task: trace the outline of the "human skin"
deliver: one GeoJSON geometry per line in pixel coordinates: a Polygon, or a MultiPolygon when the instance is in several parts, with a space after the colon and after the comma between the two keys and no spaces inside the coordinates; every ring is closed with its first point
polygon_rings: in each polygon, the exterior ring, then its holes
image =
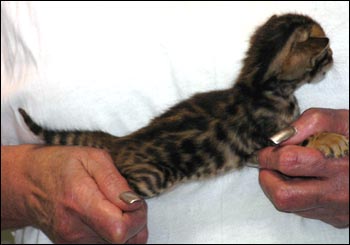
{"type": "Polygon", "coordinates": [[[291,212],[306,218],[317,219],[339,228],[349,227],[349,156],[337,159],[331,158],[325,158],[323,154],[317,150],[296,145],[300,143],[309,136],[318,132],[332,132],[341,134],[349,138],[349,110],[340,110],[313,108],[304,112],[299,119],[292,124],[297,129],[297,134],[285,142],[281,144],[281,147],[268,147],[260,151],[258,155],[259,167],[260,167],[259,180],[261,186],[267,196],[278,210],[285,212],[291,212]]]}
{"type": "Polygon", "coordinates": [[[54,243],[146,243],[148,234],[147,227],[147,205],[140,197],[136,202],[129,204],[120,199],[120,194],[131,190],[127,183],[114,166],[111,157],[105,152],[94,148],[82,147],[23,145],[16,146],[1,146],[1,229],[20,228],[26,226],[33,226],[41,229],[54,243]]]}

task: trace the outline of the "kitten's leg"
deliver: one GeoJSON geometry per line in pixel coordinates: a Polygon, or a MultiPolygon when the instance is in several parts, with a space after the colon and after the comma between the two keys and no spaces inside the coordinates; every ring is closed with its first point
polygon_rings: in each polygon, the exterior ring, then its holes
{"type": "Polygon", "coordinates": [[[333,133],[322,132],[314,135],[305,140],[302,144],[303,146],[310,147],[317,149],[323,153],[326,157],[333,157],[338,158],[346,156],[349,154],[349,144],[348,139],[344,136],[339,134],[333,133]]]}
{"type": "MultiPolygon", "coordinates": [[[[326,157],[330,157],[339,158],[349,155],[349,143],[348,139],[344,136],[339,134],[334,133],[322,132],[311,136],[307,139],[301,144],[302,146],[314,148],[322,152],[326,157]]],[[[253,167],[258,168],[259,164],[257,160],[257,154],[255,153],[248,160],[245,165],[249,167],[253,167]]]]}

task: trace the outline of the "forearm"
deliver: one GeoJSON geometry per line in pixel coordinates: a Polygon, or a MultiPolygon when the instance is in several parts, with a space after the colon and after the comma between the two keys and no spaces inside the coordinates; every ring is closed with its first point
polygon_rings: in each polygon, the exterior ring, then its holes
{"type": "Polygon", "coordinates": [[[32,149],[37,146],[31,145],[20,145],[16,146],[1,146],[1,229],[14,228],[20,228],[31,224],[28,213],[27,201],[29,186],[30,186],[29,182],[25,176],[25,160],[32,149]]]}

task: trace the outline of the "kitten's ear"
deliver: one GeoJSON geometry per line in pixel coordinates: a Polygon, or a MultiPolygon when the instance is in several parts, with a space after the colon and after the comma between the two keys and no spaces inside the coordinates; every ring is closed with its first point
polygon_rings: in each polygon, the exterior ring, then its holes
{"type": "Polygon", "coordinates": [[[267,23],[277,18],[277,15],[273,15],[267,20],[266,24],[267,23]]]}

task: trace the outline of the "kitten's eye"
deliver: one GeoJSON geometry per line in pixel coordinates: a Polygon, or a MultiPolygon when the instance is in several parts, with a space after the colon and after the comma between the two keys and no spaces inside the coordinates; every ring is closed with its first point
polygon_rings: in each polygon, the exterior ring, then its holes
{"type": "Polygon", "coordinates": [[[298,42],[305,42],[309,37],[309,33],[305,31],[303,32],[301,32],[298,39],[298,42]]]}

